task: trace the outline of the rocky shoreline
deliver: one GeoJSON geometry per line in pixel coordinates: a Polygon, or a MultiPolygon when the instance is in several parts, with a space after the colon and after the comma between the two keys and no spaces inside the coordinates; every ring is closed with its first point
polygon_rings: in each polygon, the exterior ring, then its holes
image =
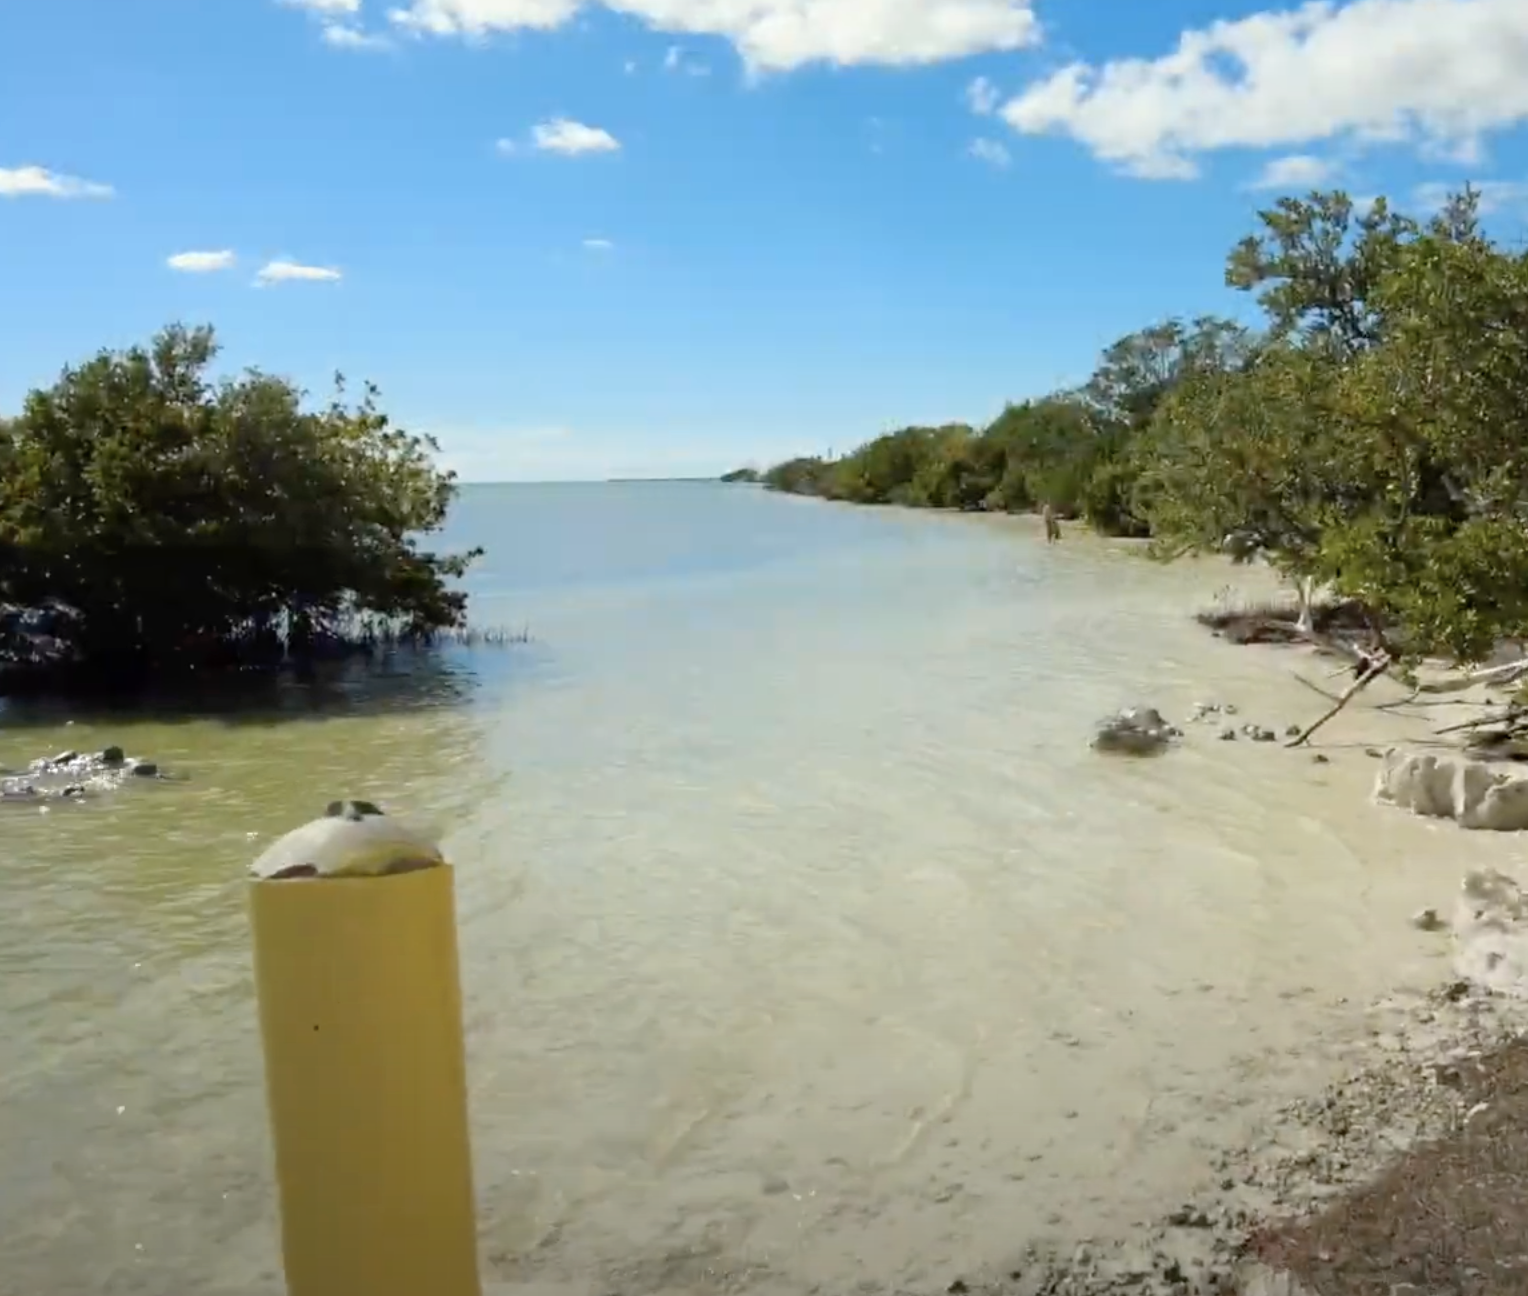
{"type": "MultiPolygon", "coordinates": [[[[1320,1093],[1269,1114],[1250,1143],[1221,1152],[1205,1171],[1211,1188],[1129,1235],[1031,1245],[1001,1272],[954,1278],[945,1290],[987,1296],[1399,1296],[1528,1293],[1528,898],[1513,879],[1489,870],[1465,878],[1452,922],[1427,909],[1412,921],[1454,943],[1454,978],[1425,995],[1392,995],[1370,1006],[1368,1036],[1353,1043],[1343,1076],[1320,1093]]],[[[1299,643],[1289,618],[1260,611],[1206,615],[1199,620],[1234,644],[1299,643]]],[[[1415,813],[1456,819],[1462,828],[1524,826],[1486,821],[1394,795],[1411,753],[1368,751],[1385,762],[1377,772],[1376,799],[1415,813]]],[[[1162,751],[1183,735],[1147,708],[1135,708],[1101,724],[1152,729],[1154,741],[1131,748],[1094,743],[1100,750],[1162,751]]],[[[1491,783],[1528,788],[1528,765],[1486,765],[1491,783]]],[[[1207,724],[1236,713],[1230,706],[1203,705],[1190,720],[1207,724]]],[[[1347,612],[1328,618],[1327,634],[1359,630],[1357,618],[1347,612]]],[[[1243,727],[1247,737],[1272,742],[1273,731],[1243,727]]],[[[1220,736],[1233,740],[1240,732],[1228,723],[1220,736]]],[[[1462,752],[1453,763],[1474,763],[1462,752]]]]}
{"type": "MultiPolygon", "coordinates": [[[[1466,1180],[1493,1200],[1474,1203],[1472,1214],[1524,1221],[1528,1205],[1528,1161],[1499,1172],[1487,1129],[1514,1118],[1528,1141],[1528,1004],[1456,981],[1422,997],[1392,997],[1371,1007],[1371,1031],[1343,1077],[1312,1098],[1282,1107],[1264,1121],[1255,1140],[1214,1160],[1212,1190],[1177,1206],[1131,1237],[1069,1239],[1065,1244],[1033,1245],[996,1274],[956,1278],[945,1290],[982,1296],[1201,1296],[1298,1296],[1423,1295],[1433,1292],[1517,1292],[1528,1289],[1528,1253],[1513,1281],[1482,1268],[1480,1233],[1456,1219],[1466,1180]]],[[[1528,1231],[1521,1231],[1522,1251],[1528,1252],[1528,1231]]]]}

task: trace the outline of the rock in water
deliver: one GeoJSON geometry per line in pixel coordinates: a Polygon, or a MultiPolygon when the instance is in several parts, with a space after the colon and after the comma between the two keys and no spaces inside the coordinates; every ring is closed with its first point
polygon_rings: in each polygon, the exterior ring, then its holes
{"type": "Polygon", "coordinates": [[[1377,802],[1396,806],[1427,817],[1451,818],[1463,828],[1513,832],[1528,828],[1528,768],[1520,764],[1476,759],[1465,753],[1411,752],[1393,749],[1383,755],[1383,763],[1376,777],[1374,796],[1377,802]]]}
{"type": "Polygon", "coordinates": [[[0,778],[0,801],[12,802],[85,798],[93,793],[112,791],[129,779],[165,779],[156,763],[129,758],[121,747],[109,746],[97,753],[66,752],[33,761],[24,774],[0,778]]]}
{"type": "Polygon", "coordinates": [[[1164,750],[1180,732],[1168,724],[1156,709],[1148,707],[1129,707],[1099,722],[1091,744],[1094,750],[1101,752],[1134,755],[1154,755],[1164,750]]]}

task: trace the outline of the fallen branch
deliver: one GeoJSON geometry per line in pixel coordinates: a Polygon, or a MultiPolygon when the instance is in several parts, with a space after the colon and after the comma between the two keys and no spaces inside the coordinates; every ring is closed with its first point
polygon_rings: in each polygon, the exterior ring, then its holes
{"type": "MultiPolygon", "coordinates": [[[[1327,690],[1297,672],[1291,672],[1294,678],[1301,684],[1329,701],[1334,701],[1338,700],[1338,695],[1327,690]]],[[[1341,673],[1345,674],[1350,673],[1350,668],[1344,667],[1341,673]]]]}
{"type": "Polygon", "coordinates": [[[1339,637],[1312,631],[1304,631],[1300,637],[1315,647],[1334,655],[1344,657],[1354,664],[1368,663],[1373,655],[1358,646],[1339,637]]]}
{"type": "Polygon", "coordinates": [[[1296,748],[1306,743],[1312,735],[1346,706],[1354,696],[1387,670],[1391,664],[1391,659],[1384,653],[1370,660],[1370,664],[1354,681],[1335,702],[1332,707],[1296,737],[1285,744],[1289,748],[1296,748]]]}
{"type": "Polygon", "coordinates": [[[1459,677],[1418,684],[1418,692],[1445,693],[1460,692],[1479,685],[1487,686],[1509,684],[1528,675],[1528,658],[1522,658],[1515,661],[1475,671],[1459,677]]]}
{"type": "Polygon", "coordinates": [[[1417,702],[1421,689],[1413,687],[1412,691],[1405,698],[1397,699],[1385,703],[1376,704],[1375,709],[1384,711],[1395,710],[1415,704],[1420,706],[1437,705],[1445,705],[1440,702],[1417,702]]]}
{"type": "Polygon", "coordinates": [[[1509,704],[1503,711],[1497,714],[1483,716],[1434,730],[1440,736],[1468,730],[1496,725],[1510,725],[1528,714],[1522,707],[1516,704],[1509,704]]]}

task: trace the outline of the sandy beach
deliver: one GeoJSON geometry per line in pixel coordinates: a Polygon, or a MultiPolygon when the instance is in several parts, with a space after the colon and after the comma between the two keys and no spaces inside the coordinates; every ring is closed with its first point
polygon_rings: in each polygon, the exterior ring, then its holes
{"type": "MultiPolygon", "coordinates": [[[[1240,1293],[1246,1296],[1422,1296],[1434,1292],[1487,1294],[1528,1292],[1528,1000],[1497,992],[1456,970],[1425,993],[1398,991],[1366,1004],[1367,1036],[1350,1044],[1342,1077],[1301,1100],[1284,1104],[1262,1121],[1251,1139],[1217,1152],[1205,1167],[1213,1186],[1114,1236],[1068,1235],[1064,1228],[1027,1246],[1005,1271],[955,1276],[946,1291],[994,1296],[1101,1296],[1105,1293],[1240,1293]]],[[[1482,716],[1508,694],[1479,687],[1401,707],[1410,690],[1386,679],[1338,716],[1314,749],[1289,749],[1285,758],[1326,762],[1339,757],[1379,762],[1392,745],[1453,750],[1436,732],[1482,716]]],[[[1317,687],[1341,689],[1332,658],[1304,645],[1248,644],[1272,671],[1290,671],[1317,687]]],[[[1435,918],[1424,911],[1413,920],[1441,943],[1455,943],[1449,964],[1462,965],[1450,903],[1440,903],[1435,918]]],[[[1440,851],[1462,827],[1440,826],[1440,851]]],[[[1243,597],[1229,568],[1231,604],[1243,597]]],[[[1325,706],[1312,690],[1312,719],[1325,706]]],[[[1261,599],[1264,583],[1254,575],[1251,585],[1261,599]]],[[[1408,813],[1375,805],[1374,814],[1408,813]]]]}

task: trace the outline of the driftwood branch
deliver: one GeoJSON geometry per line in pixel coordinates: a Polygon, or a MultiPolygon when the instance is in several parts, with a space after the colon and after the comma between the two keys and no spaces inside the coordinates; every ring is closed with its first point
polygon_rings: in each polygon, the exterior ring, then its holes
{"type": "Polygon", "coordinates": [[[1524,708],[1516,704],[1509,704],[1505,709],[1498,713],[1479,717],[1435,730],[1439,736],[1485,727],[1500,725],[1511,725],[1528,715],[1524,708]]]}
{"type": "MultiPolygon", "coordinates": [[[[1337,701],[1338,695],[1324,688],[1297,672],[1292,672],[1293,677],[1300,683],[1312,691],[1329,701],[1337,701]]],[[[1351,674],[1351,668],[1345,666],[1340,674],[1351,674]]]]}
{"type": "Polygon", "coordinates": [[[1438,702],[1419,703],[1420,689],[1413,686],[1412,690],[1406,697],[1375,705],[1375,709],[1385,711],[1394,710],[1413,705],[1442,705],[1438,702]]]}
{"type": "Polygon", "coordinates": [[[1348,705],[1352,698],[1389,668],[1392,660],[1386,655],[1382,654],[1371,660],[1369,664],[1356,678],[1328,710],[1301,733],[1285,745],[1290,748],[1296,748],[1306,743],[1313,734],[1348,705]]]}
{"type": "Polygon", "coordinates": [[[1460,692],[1478,685],[1502,685],[1512,683],[1528,675],[1528,656],[1501,665],[1485,668],[1454,678],[1434,681],[1418,685],[1418,691],[1432,694],[1460,692]]]}

